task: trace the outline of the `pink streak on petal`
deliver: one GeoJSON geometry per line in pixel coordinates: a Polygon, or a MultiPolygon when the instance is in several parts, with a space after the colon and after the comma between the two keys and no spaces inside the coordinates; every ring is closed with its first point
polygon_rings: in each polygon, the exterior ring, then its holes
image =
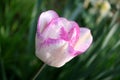
{"type": "Polygon", "coordinates": [[[93,39],[91,33],[89,29],[85,28],[80,28],[80,36],[74,47],[74,49],[79,51],[83,53],[84,52],[88,49],[91,44],[93,39]]]}
{"type": "Polygon", "coordinates": [[[52,44],[55,44],[60,42],[60,39],[53,39],[49,38],[45,40],[43,41],[45,42],[41,43],[41,47],[43,45],[48,45],[48,46],[52,44]]]}
{"type": "Polygon", "coordinates": [[[67,41],[69,41],[70,45],[73,46],[74,46],[79,37],[80,33],[80,29],[77,23],[72,21],[69,21],[69,27],[70,27],[68,32],[67,28],[68,29],[67,27],[66,29],[66,26],[62,28],[61,29],[60,35],[62,39],[63,39],[67,41]]]}
{"type": "Polygon", "coordinates": [[[69,45],[68,47],[68,51],[71,56],[75,57],[80,54],[82,53],[82,52],[75,50],[73,47],[69,45]]]}
{"type": "Polygon", "coordinates": [[[79,37],[80,33],[80,29],[77,23],[72,21],[70,23],[72,26],[71,30],[68,32],[68,36],[70,40],[70,44],[73,46],[74,46],[79,37]]]}
{"type": "Polygon", "coordinates": [[[51,10],[44,12],[42,12],[39,18],[37,28],[37,32],[41,32],[40,33],[44,31],[44,30],[50,22],[51,20],[59,17],[57,13],[55,11],[51,10]]]}
{"type": "Polygon", "coordinates": [[[60,38],[67,41],[70,40],[68,38],[68,34],[66,30],[62,27],[61,30],[60,34],[60,38]]]}

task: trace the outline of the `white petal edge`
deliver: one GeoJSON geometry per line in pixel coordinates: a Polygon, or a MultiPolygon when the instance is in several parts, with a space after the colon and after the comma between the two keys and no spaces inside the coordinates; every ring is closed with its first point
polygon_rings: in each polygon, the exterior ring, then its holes
{"type": "Polygon", "coordinates": [[[40,16],[39,15],[38,25],[37,26],[38,32],[42,32],[47,26],[52,19],[57,18],[59,17],[57,13],[54,11],[53,10],[49,10],[49,11],[42,12],[40,16]]]}
{"type": "Polygon", "coordinates": [[[79,51],[83,53],[84,52],[88,49],[91,44],[93,40],[93,38],[89,29],[87,28],[80,28],[80,36],[74,47],[74,49],[79,51]]]}

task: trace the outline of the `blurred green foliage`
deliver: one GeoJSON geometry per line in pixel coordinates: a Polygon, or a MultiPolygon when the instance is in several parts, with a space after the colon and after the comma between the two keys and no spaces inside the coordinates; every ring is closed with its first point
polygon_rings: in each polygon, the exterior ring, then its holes
{"type": "Polygon", "coordinates": [[[41,12],[47,10],[52,9],[58,12],[59,15],[67,18],[71,20],[75,20],[81,26],[85,26],[91,29],[91,31],[93,35],[94,40],[92,45],[87,52],[75,58],[62,67],[60,68],[56,68],[48,66],[47,65],[38,77],[37,80],[120,80],[120,26],[120,1],[118,0],[113,0],[115,1],[109,0],[106,4],[105,0],[1,0],[0,3],[0,80],[29,80],[33,78],[33,77],[41,66],[42,66],[43,62],[40,61],[35,55],[35,34],[38,17],[41,12]]]}

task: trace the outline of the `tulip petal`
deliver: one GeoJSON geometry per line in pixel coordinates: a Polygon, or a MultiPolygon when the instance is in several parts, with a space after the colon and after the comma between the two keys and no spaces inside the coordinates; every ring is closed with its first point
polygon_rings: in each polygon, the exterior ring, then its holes
{"type": "Polygon", "coordinates": [[[70,26],[69,25],[69,21],[68,21],[64,18],[57,18],[53,20],[52,20],[48,26],[43,33],[44,37],[46,37],[47,39],[47,37],[55,39],[59,38],[60,33],[61,29],[67,27],[68,25],[69,27],[68,26],[69,29],[68,30],[72,27],[70,26]]]}
{"type": "Polygon", "coordinates": [[[38,32],[42,33],[47,26],[50,22],[51,20],[59,17],[57,13],[55,11],[51,10],[50,10],[46,12],[42,12],[42,13],[39,18],[37,28],[37,32],[38,32]]]}
{"type": "Polygon", "coordinates": [[[38,43],[39,41],[39,39],[36,39],[36,56],[39,58],[45,63],[51,66],[57,67],[61,67],[62,66],[67,62],[73,58],[75,56],[71,56],[69,53],[68,49],[68,45],[69,45],[66,41],[57,39],[49,39],[45,40],[48,41],[42,44],[44,45],[42,45],[38,43]],[[51,42],[52,40],[52,44],[51,42]]]}
{"type": "Polygon", "coordinates": [[[79,39],[76,44],[75,43],[74,49],[79,51],[82,52],[78,54],[80,54],[84,52],[88,49],[91,44],[93,39],[91,33],[89,29],[85,28],[80,28],[80,35],[79,39]]]}
{"type": "Polygon", "coordinates": [[[48,38],[58,39],[59,38],[70,42],[71,45],[75,45],[74,44],[79,37],[80,32],[79,27],[76,22],[70,21],[66,20],[68,19],[62,18],[57,18],[53,20],[52,20],[48,26],[43,33],[43,36],[46,38],[50,37],[48,38]]]}

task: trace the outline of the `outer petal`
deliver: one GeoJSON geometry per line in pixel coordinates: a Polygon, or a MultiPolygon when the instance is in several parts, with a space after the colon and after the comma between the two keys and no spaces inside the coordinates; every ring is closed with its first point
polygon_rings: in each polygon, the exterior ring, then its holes
{"type": "Polygon", "coordinates": [[[71,51],[68,51],[68,47],[69,49],[68,45],[69,45],[66,41],[57,39],[51,39],[45,40],[47,41],[42,44],[37,43],[40,41],[38,40],[40,39],[36,38],[36,56],[40,59],[45,63],[51,66],[57,67],[61,67],[62,66],[67,62],[71,60],[74,56],[72,56],[68,53],[71,51]]]}
{"type": "Polygon", "coordinates": [[[51,10],[44,12],[40,15],[38,22],[37,28],[37,32],[41,32],[40,33],[44,31],[44,30],[50,22],[52,19],[57,18],[59,17],[57,13],[55,11],[51,10]]]}
{"type": "Polygon", "coordinates": [[[77,42],[74,47],[74,49],[80,51],[82,53],[86,51],[89,47],[91,44],[93,39],[91,33],[89,29],[85,28],[80,28],[80,36],[77,42]]]}

